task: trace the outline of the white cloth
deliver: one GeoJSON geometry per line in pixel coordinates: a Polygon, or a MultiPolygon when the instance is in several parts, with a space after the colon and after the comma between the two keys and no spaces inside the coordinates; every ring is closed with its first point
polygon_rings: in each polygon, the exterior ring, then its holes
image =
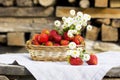
{"type": "Polygon", "coordinates": [[[4,63],[9,64],[13,63],[16,60],[20,66],[21,65],[22,65],[26,67],[36,79],[37,80],[102,80],[102,79],[109,70],[113,67],[115,67],[120,66],[120,52],[116,52],[108,51],[110,52],[105,52],[97,54],[96,54],[98,58],[99,63],[97,64],[99,65],[88,65],[86,64],[78,66],[74,66],[70,65],[66,62],[50,62],[36,61],[32,61],[30,58],[29,54],[28,53],[22,54],[24,53],[16,54],[1,54],[0,57],[0,63],[4,63]]]}

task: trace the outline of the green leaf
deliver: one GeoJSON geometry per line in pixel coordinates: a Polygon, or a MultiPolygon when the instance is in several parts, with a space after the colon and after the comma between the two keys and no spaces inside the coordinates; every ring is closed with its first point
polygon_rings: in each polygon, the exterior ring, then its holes
{"type": "Polygon", "coordinates": [[[69,27],[67,27],[62,30],[65,32],[67,32],[69,29],[69,27]]]}

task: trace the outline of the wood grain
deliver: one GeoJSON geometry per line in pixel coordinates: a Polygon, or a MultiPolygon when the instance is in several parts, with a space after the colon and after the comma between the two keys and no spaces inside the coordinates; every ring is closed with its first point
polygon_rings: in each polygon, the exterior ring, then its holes
{"type": "Polygon", "coordinates": [[[71,9],[75,9],[77,11],[83,11],[81,12],[86,13],[90,15],[91,15],[92,18],[120,18],[120,9],[106,8],[88,8],[84,9],[75,7],[64,7],[58,6],[56,9],[56,15],[57,17],[61,17],[66,16],[66,17],[70,16],[69,12],[71,9]]]}

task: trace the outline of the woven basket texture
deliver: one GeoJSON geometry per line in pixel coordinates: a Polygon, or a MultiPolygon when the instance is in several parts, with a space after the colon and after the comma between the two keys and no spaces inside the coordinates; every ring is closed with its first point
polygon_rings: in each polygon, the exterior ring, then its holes
{"type": "MultiPolygon", "coordinates": [[[[28,40],[26,43],[26,48],[30,54],[32,60],[41,61],[66,61],[67,59],[66,51],[69,49],[68,46],[47,46],[37,45],[33,45],[31,42],[31,40],[28,40]]],[[[85,48],[85,43],[80,44],[82,45],[76,46],[79,47],[85,48]]]]}

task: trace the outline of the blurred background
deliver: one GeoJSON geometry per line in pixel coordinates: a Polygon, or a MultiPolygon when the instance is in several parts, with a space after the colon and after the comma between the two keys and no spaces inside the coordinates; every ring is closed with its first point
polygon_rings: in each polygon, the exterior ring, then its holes
{"type": "Polygon", "coordinates": [[[34,34],[39,32],[44,28],[48,29],[52,29],[53,28],[54,20],[61,19],[61,17],[66,16],[66,17],[69,16],[69,10],[74,9],[77,11],[81,11],[84,13],[86,13],[92,16],[92,21],[91,19],[90,23],[93,27],[94,28],[90,31],[85,31],[83,35],[86,41],[86,48],[88,51],[95,52],[108,51],[112,50],[116,51],[120,51],[120,0],[0,0],[0,53],[22,53],[27,52],[25,45],[26,41],[30,39],[34,34]]]}

